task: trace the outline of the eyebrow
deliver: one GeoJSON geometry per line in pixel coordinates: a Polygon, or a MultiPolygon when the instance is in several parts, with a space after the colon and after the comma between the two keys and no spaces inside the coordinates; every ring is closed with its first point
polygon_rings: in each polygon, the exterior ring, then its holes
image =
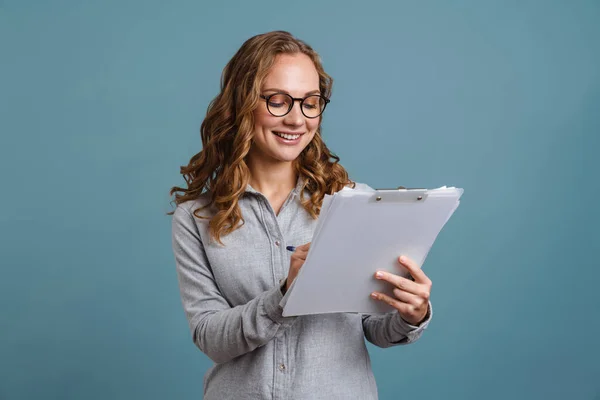
{"type": "MultiPolygon", "coordinates": [[[[282,89],[274,88],[267,88],[269,89],[264,89],[264,91],[273,92],[278,92],[282,93],[291,94],[287,91],[282,89]]],[[[320,90],[311,90],[313,91],[306,92],[305,95],[306,96],[313,94],[320,94],[320,90]]]]}

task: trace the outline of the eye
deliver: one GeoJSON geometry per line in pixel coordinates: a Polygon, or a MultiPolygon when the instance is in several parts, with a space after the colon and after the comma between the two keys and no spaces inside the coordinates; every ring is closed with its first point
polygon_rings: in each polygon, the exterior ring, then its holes
{"type": "Polygon", "coordinates": [[[320,104],[321,98],[317,96],[309,96],[304,100],[303,105],[305,109],[310,110],[314,110],[320,108],[320,104]]]}
{"type": "Polygon", "coordinates": [[[269,102],[268,103],[269,107],[276,108],[285,107],[289,107],[290,99],[288,98],[290,97],[283,94],[275,94],[269,98],[269,102]]]}

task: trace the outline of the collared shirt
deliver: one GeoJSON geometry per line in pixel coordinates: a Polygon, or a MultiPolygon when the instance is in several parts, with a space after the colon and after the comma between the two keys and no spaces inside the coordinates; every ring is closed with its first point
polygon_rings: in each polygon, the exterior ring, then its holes
{"type": "MultiPolygon", "coordinates": [[[[397,311],[382,315],[367,315],[344,313],[283,317],[280,303],[282,299],[281,282],[287,277],[292,253],[285,248],[310,242],[317,222],[300,204],[301,179],[289,195],[277,215],[264,195],[249,186],[238,202],[244,221],[244,226],[221,238],[224,247],[209,237],[208,220],[195,217],[193,211],[208,202],[208,196],[202,195],[199,199],[179,204],[173,214],[172,227],[172,242],[182,302],[194,344],[215,363],[204,376],[204,399],[328,399],[377,399],[377,388],[365,339],[381,348],[411,343],[419,338],[431,319],[431,308],[425,321],[419,327],[408,324],[397,311]]],[[[210,217],[214,211],[209,208],[201,211],[201,215],[210,217]]]]}

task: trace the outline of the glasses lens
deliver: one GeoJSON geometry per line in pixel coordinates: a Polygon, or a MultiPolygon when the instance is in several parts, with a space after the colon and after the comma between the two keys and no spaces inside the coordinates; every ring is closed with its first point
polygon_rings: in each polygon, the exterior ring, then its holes
{"type": "Polygon", "coordinates": [[[320,115],[323,111],[325,106],[325,102],[324,98],[318,95],[311,95],[304,100],[302,110],[305,115],[310,118],[314,118],[320,115]]]}
{"type": "Polygon", "coordinates": [[[282,116],[288,113],[291,107],[292,102],[292,98],[288,95],[284,94],[276,94],[271,96],[267,102],[267,106],[270,113],[276,116],[282,116]]]}

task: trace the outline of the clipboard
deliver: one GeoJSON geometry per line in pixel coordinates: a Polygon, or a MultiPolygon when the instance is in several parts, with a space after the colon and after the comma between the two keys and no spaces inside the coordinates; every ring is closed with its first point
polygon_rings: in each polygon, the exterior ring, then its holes
{"type": "Polygon", "coordinates": [[[429,252],[442,229],[458,207],[464,189],[445,186],[437,189],[411,188],[355,190],[345,189],[324,198],[322,209],[306,260],[299,273],[280,303],[283,308],[283,316],[347,312],[371,314],[384,313],[394,310],[391,306],[370,297],[370,292],[377,291],[393,296],[391,284],[374,279],[374,273],[379,269],[410,278],[408,272],[398,261],[399,255],[406,255],[422,266],[429,252]]]}

